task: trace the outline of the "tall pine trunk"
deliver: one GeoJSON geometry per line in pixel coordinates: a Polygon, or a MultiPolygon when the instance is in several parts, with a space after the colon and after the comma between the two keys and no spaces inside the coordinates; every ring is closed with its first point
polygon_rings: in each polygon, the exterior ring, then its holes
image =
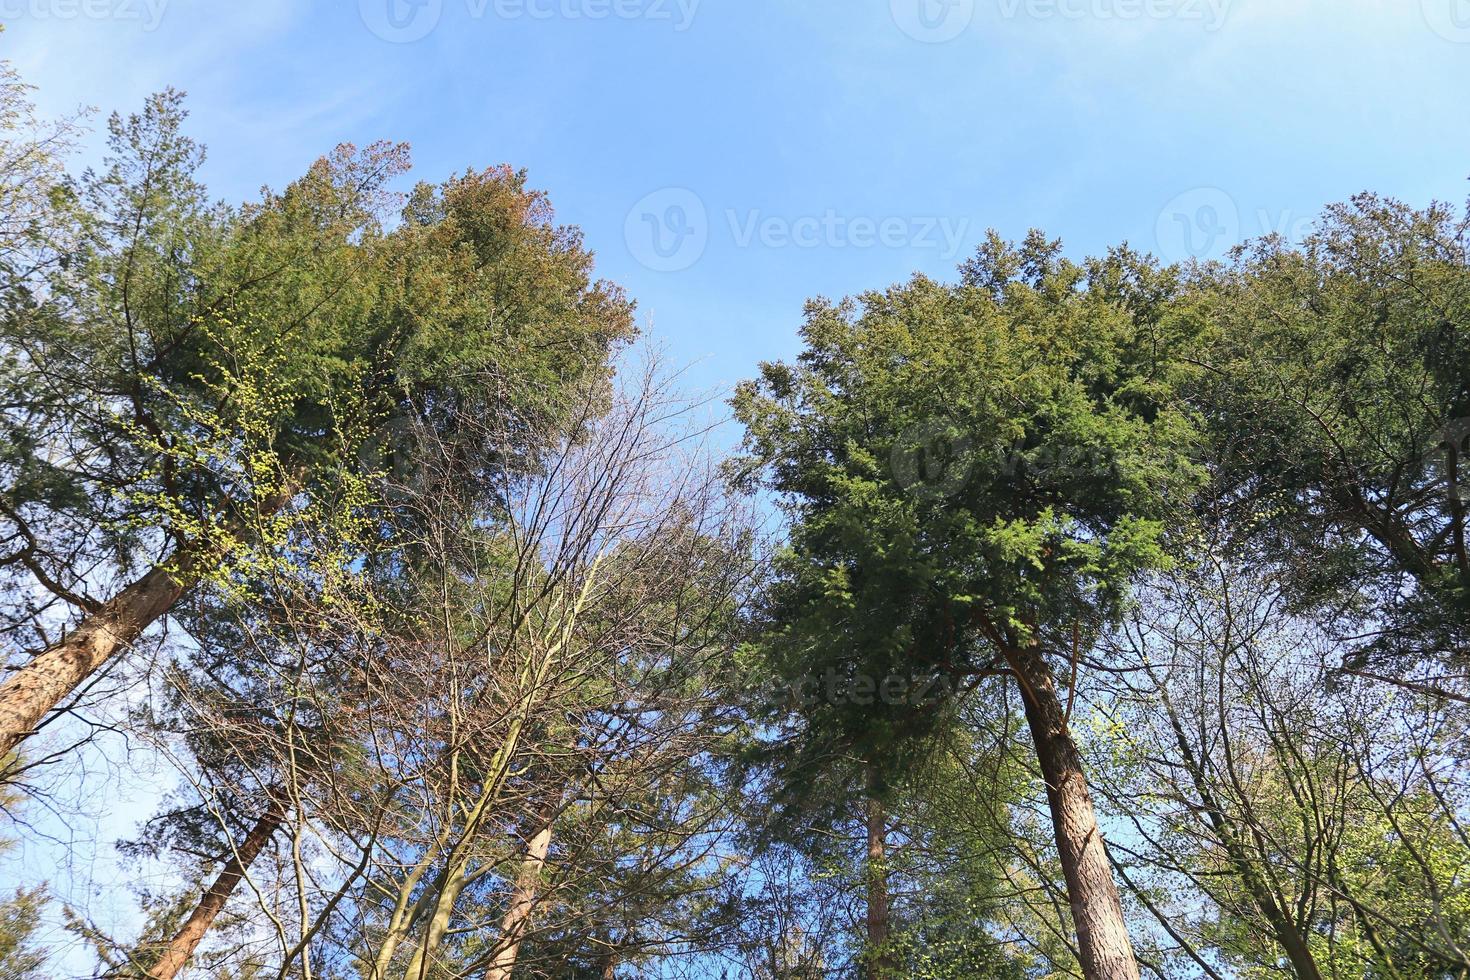
{"type": "Polygon", "coordinates": [[[173,980],[186,966],[209,929],[250,867],[282,824],[285,814],[285,805],[281,794],[273,794],[270,805],[241,843],[216,880],[203,895],[195,909],[165,949],[162,957],[146,974],[148,980],[173,980]]]}
{"type": "Polygon", "coordinates": [[[889,937],[889,899],[887,885],[886,836],[886,820],[884,808],[877,795],[878,787],[875,773],[870,768],[868,780],[868,797],[866,804],[867,853],[866,857],[867,889],[867,940],[869,955],[868,980],[897,980],[891,955],[887,948],[889,937]]]}
{"type": "Polygon", "coordinates": [[[549,852],[553,829],[553,814],[543,815],[535,832],[527,842],[516,881],[507,910],[501,921],[499,947],[486,974],[486,980],[510,980],[518,955],[521,942],[529,930],[533,914],[540,899],[541,877],[549,852]]]}
{"type": "Polygon", "coordinates": [[[1051,669],[1038,646],[1006,651],[1006,657],[1020,683],[1027,719],[1046,789],[1060,858],[1077,935],[1080,963],[1086,980],[1139,980],[1139,971],[1128,933],[1118,892],[1094,810],[1079,753],[1070,731],[1051,669]]]}
{"type": "Polygon", "coordinates": [[[0,687],[0,759],[9,754],[40,725],[53,708],[122,650],[130,646],[180,599],[193,578],[188,560],[180,560],[176,571],[154,568],[84,619],[77,628],[5,678],[0,687]]]}

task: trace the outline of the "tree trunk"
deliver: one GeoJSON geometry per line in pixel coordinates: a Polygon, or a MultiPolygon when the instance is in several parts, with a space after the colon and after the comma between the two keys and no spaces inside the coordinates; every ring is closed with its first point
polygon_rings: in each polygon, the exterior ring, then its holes
{"type": "Polygon", "coordinates": [[[1092,804],[1079,753],[1072,738],[1053,674],[1040,649],[1036,647],[1005,651],[1006,658],[1020,683],[1026,714],[1047,793],[1077,936],[1081,967],[1087,980],[1139,980],[1139,971],[1125,923],[1121,902],[1092,804]]]}
{"type": "MultiPolygon", "coordinates": [[[[202,566],[213,552],[206,542],[196,541],[176,549],[169,561],[152,569],[82,621],[76,629],[0,682],[0,760],[7,756],[44,721],[47,714],[102,666],[134,642],[155,622],[167,613],[198,580],[202,566]]],[[[256,517],[265,518],[281,512],[291,501],[297,484],[294,478],[259,502],[256,517]]],[[[233,528],[233,536],[249,538],[254,534],[248,522],[240,521],[233,528]]]]}
{"type": "Polygon", "coordinates": [[[285,813],[284,801],[274,793],[270,806],[246,837],[214,883],[204,894],[193,912],[166,948],[162,957],[146,974],[148,980],[173,980],[188,963],[205,935],[252,864],[282,824],[285,813]]]}
{"type": "Polygon", "coordinates": [[[889,898],[887,890],[886,845],[886,824],[884,808],[877,796],[877,779],[870,768],[868,782],[869,796],[866,803],[867,855],[867,941],[870,958],[868,969],[869,980],[895,980],[896,976],[891,954],[886,948],[889,940],[889,898]]]}
{"type": "Polygon", "coordinates": [[[486,974],[486,980],[510,980],[521,942],[527,932],[538,901],[541,876],[549,851],[553,829],[552,816],[546,816],[534,834],[527,843],[516,883],[506,912],[501,921],[499,947],[486,974]]]}
{"type": "Polygon", "coordinates": [[[431,966],[444,940],[449,934],[455,907],[464,890],[472,880],[471,871],[464,858],[449,865],[445,872],[442,886],[434,903],[433,911],[425,927],[424,939],[415,950],[404,973],[405,980],[426,980],[431,974],[431,966]]]}
{"type": "Polygon", "coordinates": [[[156,567],[82,621],[75,630],[5,678],[0,687],[0,759],[6,756],[37,728],[52,709],[120,651],[135,642],[147,628],[171,608],[181,597],[193,578],[189,561],[179,560],[177,574],[156,567]]]}

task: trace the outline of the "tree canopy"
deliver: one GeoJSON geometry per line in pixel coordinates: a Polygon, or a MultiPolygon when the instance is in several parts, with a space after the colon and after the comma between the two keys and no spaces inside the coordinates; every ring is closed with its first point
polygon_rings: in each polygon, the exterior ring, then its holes
{"type": "Polygon", "coordinates": [[[634,305],[524,171],[501,165],[414,182],[406,145],[337,146],[285,187],[236,204],[212,199],[179,92],[108,121],[106,162],[77,172],[68,158],[88,119],[40,119],[23,82],[3,65],[0,81],[0,636],[0,974],[7,976],[428,979],[747,977],[770,980],[1254,978],[1448,980],[1470,977],[1470,689],[1464,669],[1470,608],[1467,211],[1364,195],[1326,211],[1305,241],[1255,240],[1221,262],[1171,266],[1124,245],[1079,261],[1038,230],[1013,243],[992,232],[948,283],[926,276],[806,306],[796,358],[766,363],[731,395],[684,392],[679,374],[638,343],[634,305]],[[98,914],[66,870],[35,870],[112,785],[147,781],[153,812],[136,826],[109,828],[134,879],[123,918],[98,914]],[[721,448],[726,400],[741,448],[721,448]]]}

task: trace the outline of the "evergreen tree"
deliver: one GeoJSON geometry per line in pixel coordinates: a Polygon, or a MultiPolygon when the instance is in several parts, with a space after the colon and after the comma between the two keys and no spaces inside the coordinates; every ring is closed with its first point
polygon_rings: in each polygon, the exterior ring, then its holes
{"type": "Polygon", "coordinates": [[[839,748],[875,772],[880,794],[946,719],[942,706],[918,703],[920,692],[961,691],[983,676],[1003,671],[1018,683],[1048,795],[1085,973],[1090,978],[1137,977],[1137,968],[1055,671],[1071,674],[1099,629],[1116,618],[1138,573],[1167,564],[1166,530],[1199,479],[1186,457],[1191,426],[1176,404],[1173,356],[1188,325],[1175,317],[1173,278],[1125,249],[1080,266],[1060,258],[1059,246],[1034,233],[1019,249],[993,239],[964,267],[961,284],[947,288],[924,278],[840,304],[811,302],[802,334],[807,347],[795,364],[768,364],[735,400],[756,468],[786,507],[793,530],[769,599],[766,658],[780,677],[808,689],[836,676],[836,687],[803,704],[805,742],[839,748]]]}
{"type": "Polygon", "coordinates": [[[0,749],[12,748],[44,722],[50,710],[163,617],[204,577],[223,577],[279,544],[276,520],[332,495],[343,470],[366,476],[386,466],[401,480],[412,479],[414,433],[429,430],[462,481],[493,499],[505,474],[532,469],[549,435],[563,424],[570,391],[609,374],[609,354],[633,333],[631,307],[616,287],[591,280],[591,259],[575,229],[556,226],[547,200],[507,167],[467,173],[438,186],[418,185],[392,227],[393,184],[409,167],[405,146],[340,147],[292,185],[236,210],[209,203],[196,175],[204,151],[184,134],[182,97],[166,91],[133,116],[112,118],[109,166],[80,176],[52,198],[53,218],[75,243],[41,281],[8,279],[0,322],[5,412],[0,424],[0,511],[18,548],[0,561],[26,603],[11,614],[10,638],[35,654],[0,683],[0,749]],[[523,438],[507,448],[477,444],[464,419],[513,421],[523,438]],[[340,436],[355,425],[378,434],[369,450],[340,436]]]}
{"type": "Polygon", "coordinates": [[[1420,211],[1393,200],[1366,194],[1326,210],[1315,232],[1299,247],[1272,237],[1241,249],[1229,265],[1204,270],[1196,282],[1203,333],[1192,392],[1208,425],[1217,512],[1260,557],[1288,569],[1298,604],[1359,620],[1365,634],[1347,667],[1393,673],[1427,659],[1463,658],[1470,643],[1470,357],[1470,215],[1438,203],[1420,211]]]}

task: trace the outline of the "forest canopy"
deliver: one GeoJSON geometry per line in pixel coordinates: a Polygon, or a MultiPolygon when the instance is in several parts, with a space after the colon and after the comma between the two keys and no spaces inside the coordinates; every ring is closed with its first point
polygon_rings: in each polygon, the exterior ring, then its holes
{"type": "Polygon", "coordinates": [[[1168,264],[1124,244],[1082,260],[1038,230],[1015,242],[992,232],[948,282],[924,276],[805,306],[798,352],[723,395],[692,392],[640,333],[634,304],[524,171],[499,164],[416,181],[407,145],[335,146],[286,186],[234,204],[211,198],[181,93],[166,91],[105,124],[106,162],[78,170],[73,152],[92,120],[41,118],[26,84],[6,64],[0,93],[0,850],[31,849],[135,758],[169,775],[118,857],[138,871],[130,928],[99,921],[44,880],[0,881],[0,976],[383,978],[1137,978],[1466,979],[1470,956],[1470,210],[1364,194],[1324,210],[1304,240],[1256,239],[1217,263],[1168,264]]]}

